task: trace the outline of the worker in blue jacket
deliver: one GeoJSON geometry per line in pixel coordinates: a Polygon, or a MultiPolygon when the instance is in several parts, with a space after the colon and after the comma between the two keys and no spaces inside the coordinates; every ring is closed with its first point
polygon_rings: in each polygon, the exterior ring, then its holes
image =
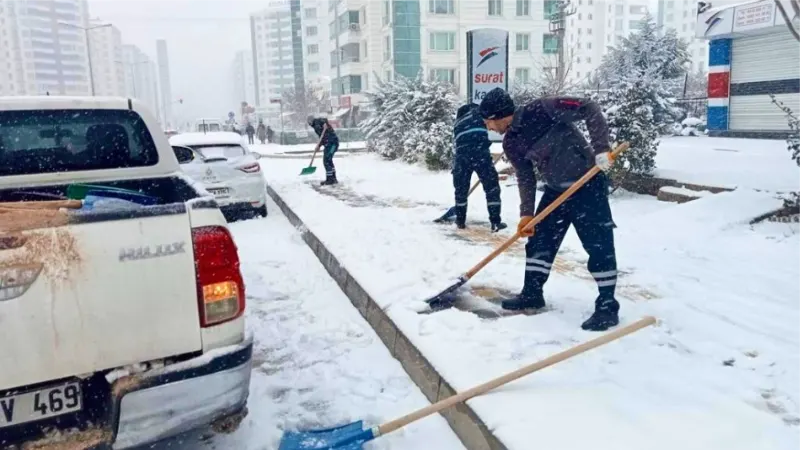
{"type": "Polygon", "coordinates": [[[461,229],[465,228],[468,202],[468,196],[473,172],[476,172],[485,193],[492,233],[508,227],[501,220],[501,203],[499,178],[493,162],[490,151],[491,142],[488,137],[488,133],[485,123],[481,117],[478,105],[471,103],[458,108],[454,129],[454,137],[455,155],[452,173],[455,193],[456,226],[461,229]]]}
{"type": "Polygon", "coordinates": [[[339,139],[335,131],[326,118],[316,118],[313,116],[308,116],[307,121],[308,125],[314,130],[317,136],[321,138],[320,144],[323,149],[323,163],[326,173],[326,178],[320,185],[334,185],[338,183],[335,166],[334,167],[333,158],[339,147],[339,139]]]}
{"type": "Polygon", "coordinates": [[[581,325],[584,330],[603,331],[618,324],[619,303],[615,298],[617,267],[613,231],[615,227],[609,203],[607,178],[604,172],[611,168],[609,129],[600,107],[591,100],[568,97],[541,98],[516,108],[507,91],[497,88],[486,94],[480,106],[480,112],[489,129],[504,134],[503,144],[504,152],[515,169],[520,197],[520,219],[517,230],[527,237],[524,285],[519,297],[502,302],[503,308],[513,310],[544,307],[543,287],[549,276],[555,257],[570,225],[574,226],[576,233],[589,256],[588,268],[600,292],[595,302],[595,312],[581,325]],[[538,214],[583,175],[595,164],[603,171],[589,181],[539,223],[530,231],[524,233],[523,228],[538,214]],[[537,209],[535,203],[537,183],[534,164],[544,179],[545,189],[537,209]],[[573,123],[585,121],[591,140],[591,146],[573,123]]]}

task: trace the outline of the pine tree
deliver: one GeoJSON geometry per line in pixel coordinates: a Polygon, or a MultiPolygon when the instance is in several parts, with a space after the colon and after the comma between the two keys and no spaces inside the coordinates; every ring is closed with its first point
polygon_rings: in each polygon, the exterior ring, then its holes
{"type": "Polygon", "coordinates": [[[639,80],[621,81],[607,93],[599,98],[599,102],[603,109],[608,122],[612,142],[619,144],[626,141],[631,145],[627,151],[622,153],[615,162],[610,172],[612,183],[615,187],[621,186],[628,173],[648,175],[652,173],[655,168],[655,157],[657,153],[659,131],[654,116],[654,112],[658,106],[656,99],[657,87],[640,78],[639,80]]]}
{"type": "Polygon", "coordinates": [[[368,149],[376,152],[389,159],[400,159],[412,163],[424,163],[431,171],[451,168],[453,155],[452,128],[458,100],[452,85],[437,81],[425,81],[421,75],[415,78],[398,77],[394,80],[387,82],[379,82],[377,88],[366,94],[374,109],[374,115],[360,126],[366,134],[368,149]]]}

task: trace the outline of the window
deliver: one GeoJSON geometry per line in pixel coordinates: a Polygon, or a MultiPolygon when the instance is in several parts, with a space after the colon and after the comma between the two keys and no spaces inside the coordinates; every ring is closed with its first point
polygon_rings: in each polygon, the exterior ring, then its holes
{"type": "Polygon", "coordinates": [[[592,48],[592,44],[591,42],[587,42],[587,49],[591,49],[592,48]]]}
{"type": "Polygon", "coordinates": [[[527,68],[516,68],[515,71],[515,81],[521,83],[526,83],[529,81],[530,75],[530,70],[527,68]]]}
{"type": "Polygon", "coordinates": [[[305,18],[310,19],[316,18],[317,16],[316,12],[316,8],[305,8],[304,10],[304,14],[305,18]]]}
{"type": "Polygon", "coordinates": [[[647,10],[646,6],[640,5],[633,5],[629,7],[629,10],[630,14],[646,14],[647,10]]]}
{"type": "Polygon", "coordinates": [[[582,14],[580,13],[578,13],[578,20],[582,20],[582,14]]]}
{"type": "Polygon", "coordinates": [[[436,81],[448,83],[455,85],[455,69],[437,68],[432,68],[430,71],[430,79],[436,81]]]}
{"type": "Polygon", "coordinates": [[[491,16],[502,16],[502,0],[488,0],[488,14],[491,16]]]}
{"type": "Polygon", "coordinates": [[[623,15],[624,13],[624,6],[622,5],[616,5],[615,8],[615,14],[619,15],[623,15]]]}
{"type": "Polygon", "coordinates": [[[548,21],[554,14],[558,13],[558,4],[556,0],[545,0],[543,4],[544,6],[544,14],[543,18],[548,21]]]}
{"type": "Polygon", "coordinates": [[[433,14],[454,14],[454,0],[429,0],[429,12],[433,14]]]}
{"type": "Polygon", "coordinates": [[[433,51],[451,51],[455,50],[455,33],[451,32],[431,32],[429,42],[429,49],[433,51]]]}
{"type": "MultiPolygon", "coordinates": [[[[247,155],[244,149],[241,145],[234,144],[229,145],[193,145],[190,147],[207,159],[214,158],[223,158],[227,159],[239,157],[247,155]]],[[[210,128],[218,124],[209,124],[210,128]]],[[[199,125],[202,127],[203,124],[199,125]]]]}
{"type": "Polygon", "coordinates": [[[587,35],[592,35],[592,28],[587,28],[587,35]]]}
{"type": "Polygon", "coordinates": [[[306,27],[306,36],[315,36],[318,34],[318,30],[316,26],[308,26],[310,27],[306,27]]]}
{"type": "Polygon", "coordinates": [[[310,55],[318,54],[319,52],[319,45],[317,44],[312,44],[307,46],[307,53],[310,55]]]}
{"type": "Polygon", "coordinates": [[[308,64],[308,70],[310,73],[314,73],[319,72],[320,68],[320,64],[317,62],[312,62],[308,64]]]}
{"type": "Polygon", "coordinates": [[[89,110],[54,110],[0,111],[0,123],[3,123],[4,152],[0,154],[0,176],[80,171],[153,166],[158,163],[158,151],[146,126],[139,115],[134,111],[93,109],[89,110]]]}
{"type": "Polygon", "coordinates": [[[576,57],[576,63],[579,64],[581,63],[581,59],[580,57],[576,57]]]}
{"type": "Polygon", "coordinates": [[[642,20],[631,20],[633,21],[629,21],[629,29],[632,30],[639,30],[645,26],[645,22],[642,20]]]}
{"type": "Polygon", "coordinates": [[[591,57],[587,57],[586,60],[587,63],[591,63],[592,61],[591,62],[591,57]]]}
{"type": "Polygon", "coordinates": [[[592,20],[593,19],[593,15],[590,13],[588,13],[588,20],[592,20]]]}
{"type": "Polygon", "coordinates": [[[530,0],[516,0],[516,16],[530,16],[530,0]]]}
{"type": "Polygon", "coordinates": [[[530,34],[517,33],[515,37],[515,51],[529,51],[530,34]]]}
{"type": "Polygon", "coordinates": [[[543,34],[543,54],[554,54],[558,53],[558,37],[554,34],[543,34]]]}
{"type": "Polygon", "coordinates": [[[385,36],[384,41],[384,53],[383,57],[384,61],[389,61],[391,58],[391,37],[389,36],[385,36]]]}

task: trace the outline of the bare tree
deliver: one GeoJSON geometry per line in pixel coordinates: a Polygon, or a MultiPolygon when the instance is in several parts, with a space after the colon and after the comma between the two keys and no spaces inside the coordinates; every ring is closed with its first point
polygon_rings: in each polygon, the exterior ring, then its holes
{"type": "Polygon", "coordinates": [[[307,83],[304,90],[300,93],[293,88],[284,91],[282,96],[284,113],[293,113],[286,119],[289,123],[302,126],[306,122],[306,118],[310,115],[321,115],[328,111],[330,107],[330,97],[328,91],[318,86],[311,83],[307,83]]]}

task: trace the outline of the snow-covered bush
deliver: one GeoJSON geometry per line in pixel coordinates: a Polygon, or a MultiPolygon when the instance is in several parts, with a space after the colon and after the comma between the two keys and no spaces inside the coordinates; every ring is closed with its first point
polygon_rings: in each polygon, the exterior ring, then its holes
{"type": "Polygon", "coordinates": [[[706,128],[706,122],[700,118],[692,117],[687,117],[680,122],[680,124],[676,123],[672,125],[672,134],[675,136],[701,136],[705,134],[706,128]]]}
{"type": "Polygon", "coordinates": [[[651,174],[655,168],[655,157],[657,152],[659,131],[653,112],[658,108],[656,92],[658,88],[644,79],[640,79],[621,82],[599,98],[598,102],[602,107],[608,122],[612,141],[618,144],[624,142],[630,143],[630,148],[619,156],[609,173],[613,185],[617,187],[621,186],[627,174],[631,173],[647,175],[651,174]]]}
{"type": "Polygon", "coordinates": [[[651,16],[647,15],[641,22],[640,30],[632,33],[623,39],[620,45],[610,48],[597,71],[595,76],[600,84],[610,89],[633,80],[644,80],[650,85],[652,116],[660,134],[669,134],[673,124],[685,114],[675,103],[675,94],[683,84],[685,77],[685,64],[690,60],[686,42],[678,38],[674,29],[662,31],[651,16]]]}
{"type": "MultiPolygon", "coordinates": [[[[800,120],[788,106],[776,98],[774,95],[770,94],[772,102],[785,113],[791,133],[786,140],[788,150],[794,162],[800,167],[800,120]]],[[[792,192],[785,200],[786,207],[800,208],[800,192],[792,192]]]]}
{"type": "Polygon", "coordinates": [[[431,170],[449,169],[452,164],[453,153],[452,130],[453,122],[458,104],[458,99],[452,85],[437,81],[425,81],[420,75],[416,78],[398,77],[391,81],[379,82],[375,90],[366,94],[374,110],[373,116],[361,124],[361,128],[366,134],[368,150],[376,152],[388,159],[400,159],[412,163],[423,163],[431,170]]]}

